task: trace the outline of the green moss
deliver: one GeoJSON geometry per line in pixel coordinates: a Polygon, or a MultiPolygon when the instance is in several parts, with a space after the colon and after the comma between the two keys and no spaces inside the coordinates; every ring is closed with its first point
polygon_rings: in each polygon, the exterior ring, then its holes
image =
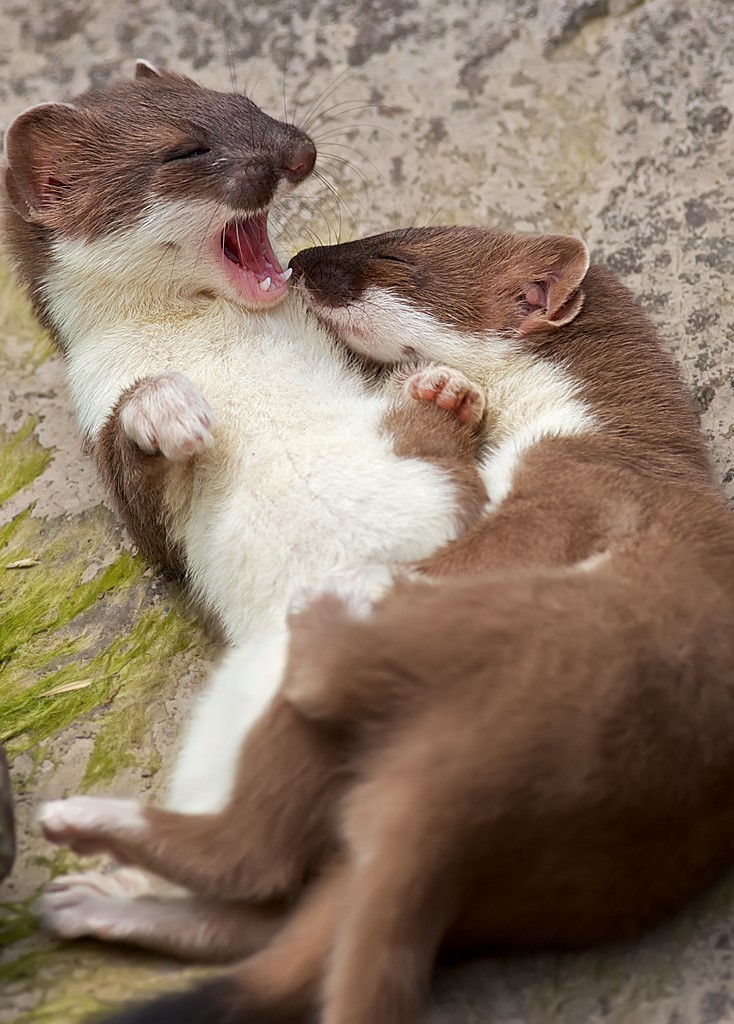
{"type": "Polygon", "coordinates": [[[88,942],[58,944],[44,938],[34,949],[22,951],[15,959],[0,966],[0,991],[15,982],[27,992],[32,992],[38,1001],[34,1008],[15,1018],[13,1024],[72,1024],[90,1019],[90,1015],[104,1010],[109,1011],[135,994],[138,998],[151,997],[166,989],[180,989],[197,979],[212,975],[211,968],[186,966],[145,952],[88,942]]]}
{"type": "Polygon", "coordinates": [[[27,373],[32,371],[54,353],[54,347],[48,335],[38,323],[33,313],[30,303],[20,288],[15,284],[10,267],[6,261],[0,259],[0,338],[4,339],[0,351],[0,360],[6,365],[27,373]]]}
{"type": "Polygon", "coordinates": [[[99,652],[93,651],[95,637],[87,631],[70,628],[76,619],[109,591],[126,592],[142,577],[145,565],[125,551],[86,581],[82,581],[88,566],[85,551],[92,547],[100,525],[92,515],[49,540],[43,536],[43,522],[32,519],[26,509],[0,530],[0,602],[3,608],[0,630],[0,739],[11,742],[8,753],[16,754],[56,731],[84,712],[111,698],[120,686],[119,671],[130,644],[123,635],[99,652]],[[49,697],[41,696],[52,688],[89,679],[85,688],[49,697]],[[34,555],[39,558],[39,566],[15,570],[5,568],[8,564],[34,555]]]}
{"type": "Polygon", "coordinates": [[[0,735],[11,757],[29,749],[88,712],[115,702],[97,740],[85,778],[88,783],[110,779],[119,768],[132,764],[148,725],[146,713],[150,698],[171,681],[165,668],[171,657],[191,646],[200,635],[190,619],[162,603],[140,610],[149,601],[145,562],[124,551],[95,573],[89,571],[110,550],[110,514],[100,507],[70,523],[57,524],[53,530],[25,510],[0,529],[0,677],[0,735]],[[6,569],[7,564],[33,556],[39,558],[39,564],[27,569],[6,569]],[[81,687],[44,697],[48,692],[77,682],[81,687]]]}
{"type": "Polygon", "coordinates": [[[37,1009],[21,1016],[16,1020],[14,1024],[61,1024],[66,1022],[81,1021],[87,1020],[92,1013],[100,1011],[102,1007],[99,1000],[87,992],[81,991],[43,1004],[37,1009]]]}
{"type": "MultiPolygon", "coordinates": [[[[0,667],[38,635],[64,626],[96,601],[103,593],[131,582],[140,577],[145,567],[141,561],[124,552],[111,564],[87,582],[80,582],[86,567],[84,560],[79,559],[79,548],[70,547],[71,538],[65,533],[55,541],[44,546],[38,566],[20,570],[7,570],[7,565],[33,554],[20,537],[18,544],[0,542],[0,597],[4,614],[0,622],[0,667]]],[[[15,519],[26,521],[27,509],[15,519]]]]}
{"type": "Polygon", "coordinates": [[[35,933],[38,928],[38,924],[33,913],[32,906],[36,897],[32,897],[20,902],[0,901],[0,949],[27,938],[35,933]]]}
{"type": "Polygon", "coordinates": [[[65,847],[49,847],[50,853],[46,855],[35,855],[29,858],[29,863],[47,868],[50,879],[62,875],[74,873],[88,869],[89,865],[89,859],[78,855],[65,847]]]}
{"type": "Polygon", "coordinates": [[[115,642],[104,652],[104,667],[115,679],[120,690],[120,695],[96,739],[85,769],[83,785],[88,786],[110,781],[120,770],[136,763],[142,741],[149,729],[149,707],[151,699],[171,682],[164,667],[172,656],[191,647],[193,630],[192,624],[173,611],[166,613],[161,608],[153,608],[140,619],[121,643],[115,642]]]}
{"type": "Polygon", "coordinates": [[[5,986],[14,982],[35,980],[38,976],[38,968],[42,955],[41,951],[33,951],[23,954],[4,964],[0,968],[0,978],[5,986]]]}
{"type": "Polygon", "coordinates": [[[31,416],[16,433],[10,433],[0,426],[0,504],[17,491],[31,482],[43,472],[53,457],[52,451],[41,446],[34,435],[36,420],[31,416]]]}

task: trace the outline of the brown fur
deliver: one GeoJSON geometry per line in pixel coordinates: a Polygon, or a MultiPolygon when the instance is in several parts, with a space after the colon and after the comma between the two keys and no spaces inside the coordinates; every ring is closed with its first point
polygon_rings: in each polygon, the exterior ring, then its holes
{"type": "Polygon", "coordinates": [[[406,856],[419,876],[426,847],[412,833],[423,828],[430,848],[449,844],[442,866],[454,889],[457,939],[504,948],[554,944],[573,945],[635,933],[712,880],[734,856],[730,791],[734,765],[731,725],[734,712],[734,532],[729,511],[708,492],[688,488],[681,493],[662,487],[668,514],[643,534],[620,546],[612,561],[595,572],[526,571],[446,580],[438,587],[401,583],[383,602],[370,622],[356,622],[322,606],[304,612],[292,657],[310,664],[307,680],[298,679],[295,698],[309,713],[360,734],[368,750],[361,801],[355,789],[345,833],[358,857],[364,828],[390,839],[377,821],[401,804],[400,827],[386,864],[402,860],[399,850],[421,850],[420,857],[406,856]],[[328,627],[332,642],[324,672],[313,671],[316,660],[323,666],[323,632],[328,627]]]}
{"type": "Polygon", "coordinates": [[[177,574],[184,571],[183,554],[171,541],[168,529],[165,498],[167,477],[171,467],[170,460],[160,453],[150,455],[143,452],[127,437],[120,423],[120,411],[140,385],[140,381],[123,393],[91,446],[98,470],[116,508],[134,541],[147,557],[177,574]]]}
{"type": "Polygon", "coordinates": [[[586,255],[574,245],[574,240],[563,236],[528,237],[520,250],[516,235],[473,227],[439,228],[403,229],[345,243],[337,247],[315,247],[301,252],[290,262],[296,276],[304,276],[315,307],[343,307],[358,301],[370,286],[390,290],[446,323],[467,330],[485,330],[489,325],[521,328],[528,334],[540,326],[562,326],[577,314],[584,299],[577,288],[586,270],[586,255]],[[491,262],[493,277],[490,289],[480,270],[491,262]],[[545,306],[544,316],[538,315],[541,304],[545,306]],[[440,247],[440,260],[432,258],[440,247]]]}
{"type": "MultiPolygon", "coordinates": [[[[556,263],[544,295],[536,293],[523,239],[517,239],[519,321],[509,328],[541,357],[563,365],[579,382],[601,425],[594,435],[541,440],[522,457],[503,505],[421,570],[446,577],[437,582],[401,579],[366,619],[355,618],[335,596],[324,596],[294,618],[290,662],[283,691],[314,731],[282,711],[281,724],[243,752],[241,781],[283,789],[278,838],[268,833],[269,800],[262,821],[231,810],[233,855],[261,857],[271,878],[279,861],[289,867],[283,879],[309,878],[311,866],[293,870],[292,848],[316,849],[326,835],[342,847],[333,867],[296,908],[280,939],[218,984],[122,1014],[120,1024],[250,1021],[271,1024],[311,1020],[315,986],[323,983],[323,1024],[408,1024],[416,1018],[438,949],[518,949],[577,946],[630,935],[656,921],[714,880],[734,857],[734,530],[733,517],[713,485],[688,397],[651,324],[610,274],[593,267],[583,282],[583,308],[575,278],[556,263]],[[293,766],[291,735],[304,742],[314,773],[293,766]],[[567,281],[568,293],[549,300],[551,277],[567,281]],[[537,323],[561,312],[562,323],[537,323]]],[[[466,267],[441,260],[463,233],[443,229],[411,244],[412,273],[442,281],[425,305],[448,324],[464,301],[467,325],[482,323],[487,300],[473,284],[462,292],[466,267]]],[[[494,281],[494,236],[488,233],[484,258],[475,232],[471,280],[494,281]]],[[[346,265],[343,248],[320,251],[317,271],[334,283],[346,265]]],[[[225,899],[229,880],[218,844],[217,860],[207,862],[225,899]]],[[[410,300],[410,289],[388,259],[384,279],[410,300]]],[[[361,295],[356,273],[342,284],[349,302],[361,295]]],[[[151,829],[140,841],[154,846],[162,835],[151,829]]]]}
{"type": "Polygon", "coordinates": [[[588,450],[587,462],[607,461],[665,475],[697,473],[698,480],[709,480],[709,464],[690,397],[669,354],[664,350],[651,323],[627,289],[605,268],[593,264],[580,279],[582,244],[573,239],[556,236],[529,237],[473,227],[408,229],[330,247],[319,247],[303,251],[290,261],[317,313],[360,301],[370,287],[392,292],[445,325],[467,332],[492,332],[520,342],[523,349],[566,369],[582,386],[582,393],[606,426],[591,443],[604,445],[604,450],[588,450]],[[573,307],[560,322],[554,318],[548,281],[554,281],[556,305],[573,307]]]}

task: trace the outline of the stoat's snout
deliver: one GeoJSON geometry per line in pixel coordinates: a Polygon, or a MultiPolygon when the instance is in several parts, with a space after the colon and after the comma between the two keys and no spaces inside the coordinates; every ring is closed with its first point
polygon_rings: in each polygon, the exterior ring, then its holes
{"type": "Polygon", "coordinates": [[[309,301],[323,308],[343,307],[362,300],[366,292],[372,289],[391,289],[397,294],[407,295],[411,292],[418,266],[405,245],[406,231],[397,231],[330,246],[317,246],[302,250],[293,257],[289,265],[307,295],[309,301]]]}

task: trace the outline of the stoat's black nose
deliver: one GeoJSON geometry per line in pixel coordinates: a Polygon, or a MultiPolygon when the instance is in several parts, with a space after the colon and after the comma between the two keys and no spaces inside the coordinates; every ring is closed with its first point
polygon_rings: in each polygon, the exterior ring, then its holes
{"type": "Polygon", "coordinates": [[[292,272],[292,281],[304,276],[304,268],[299,258],[300,257],[300,253],[292,257],[288,265],[292,272]]]}
{"type": "Polygon", "coordinates": [[[317,155],[315,145],[308,140],[301,143],[286,157],[282,159],[280,171],[293,182],[299,182],[306,178],[313,170],[317,155]]]}

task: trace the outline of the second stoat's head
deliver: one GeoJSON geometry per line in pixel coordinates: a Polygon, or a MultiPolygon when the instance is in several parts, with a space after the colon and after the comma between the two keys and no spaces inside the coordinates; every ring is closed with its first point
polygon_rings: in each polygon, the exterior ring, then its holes
{"type": "Polygon", "coordinates": [[[291,260],[294,277],[315,314],[345,346],[377,362],[392,363],[421,359],[447,363],[471,373],[487,359],[489,344],[546,338],[577,317],[584,303],[582,283],[589,266],[588,250],[582,241],[568,236],[526,236],[476,227],[438,227],[394,231],[338,245],[305,249],[291,260]]]}

